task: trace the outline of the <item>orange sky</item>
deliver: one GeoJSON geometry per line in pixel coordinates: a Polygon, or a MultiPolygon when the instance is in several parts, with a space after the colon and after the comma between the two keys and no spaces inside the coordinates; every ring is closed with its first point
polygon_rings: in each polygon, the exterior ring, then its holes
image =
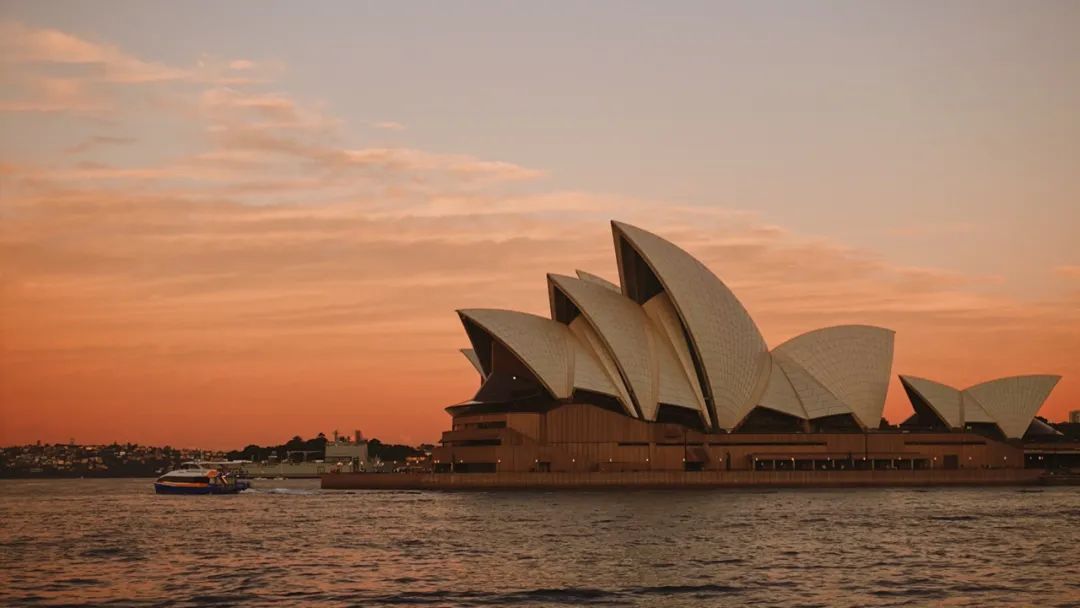
{"type": "MultiPolygon", "coordinates": [[[[548,178],[551,170],[471,153],[437,151],[391,139],[405,127],[388,117],[371,123],[366,141],[355,141],[339,116],[317,101],[303,101],[278,82],[281,62],[207,58],[182,66],[143,58],[106,40],[8,19],[0,24],[3,60],[0,107],[6,139],[0,159],[0,444],[42,441],[117,441],[223,448],[356,429],[388,441],[435,441],[449,420],[441,408],[472,396],[478,378],[457,349],[468,345],[453,309],[503,306],[547,315],[546,272],[571,274],[577,267],[617,280],[608,219],[627,221],[671,239],[707,264],[743,301],[771,346],[810,329],[838,323],[872,323],[897,330],[894,373],[910,373],[962,387],[1002,375],[1051,372],[1064,377],[1040,413],[1055,421],[1080,406],[1080,259],[1075,242],[1027,240],[1021,246],[1051,261],[1028,269],[1039,288],[1006,274],[955,267],[949,241],[969,228],[927,217],[906,227],[879,226],[892,239],[918,238],[919,253],[884,252],[864,243],[865,229],[847,238],[798,229],[749,205],[677,202],[576,186],[548,178]]],[[[885,415],[896,422],[911,410],[894,380],[885,415]]],[[[791,205],[831,205],[821,194],[791,205]]],[[[982,246],[990,257],[1001,242],[986,239],[982,246]]],[[[1076,228],[1076,215],[1067,213],[1057,219],[1076,228]]]]}

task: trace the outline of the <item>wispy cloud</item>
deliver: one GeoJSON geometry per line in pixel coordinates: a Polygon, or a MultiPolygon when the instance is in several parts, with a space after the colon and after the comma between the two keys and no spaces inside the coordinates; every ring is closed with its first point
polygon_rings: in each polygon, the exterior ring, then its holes
{"type": "Polygon", "coordinates": [[[111,44],[95,41],[52,28],[37,28],[13,21],[0,21],[0,84],[5,89],[0,98],[0,112],[102,114],[114,109],[120,101],[115,98],[122,87],[134,85],[200,84],[239,85],[267,82],[281,67],[273,62],[263,64],[245,59],[230,61],[204,56],[187,66],[175,66],[139,58],[111,44]]]}
{"type": "Polygon", "coordinates": [[[112,45],[90,41],[59,30],[46,28],[33,28],[17,22],[0,22],[0,56],[5,64],[67,64],[83,66],[94,69],[87,75],[109,81],[128,83],[166,81],[191,77],[191,72],[157,63],[144,61],[126,53],[112,45]]]}
{"type": "Polygon", "coordinates": [[[65,151],[68,154],[80,154],[104,146],[122,146],[132,144],[138,141],[134,138],[104,135],[93,135],[72,146],[68,147],[65,151]]]}
{"type": "Polygon", "coordinates": [[[1080,265],[1062,265],[1056,267],[1054,270],[1057,275],[1069,279],[1080,280],[1080,265]]]}
{"type": "Polygon", "coordinates": [[[11,73],[0,77],[0,83],[6,86],[4,98],[0,98],[0,112],[27,113],[55,113],[98,114],[108,109],[110,105],[104,95],[84,81],[76,78],[44,76],[30,76],[11,73]]]}
{"type": "Polygon", "coordinates": [[[922,238],[941,237],[953,235],[966,235],[975,234],[983,230],[982,226],[973,222],[947,222],[943,223],[927,221],[903,226],[893,227],[887,230],[888,235],[909,238],[922,238]]]}

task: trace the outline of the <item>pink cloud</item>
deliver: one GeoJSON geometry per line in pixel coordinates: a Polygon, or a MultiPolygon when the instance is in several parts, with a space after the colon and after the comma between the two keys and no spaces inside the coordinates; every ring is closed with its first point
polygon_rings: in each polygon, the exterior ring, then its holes
{"type": "Polygon", "coordinates": [[[1055,268],[1054,270],[1057,275],[1069,279],[1075,279],[1080,280],[1080,265],[1063,265],[1055,268]]]}

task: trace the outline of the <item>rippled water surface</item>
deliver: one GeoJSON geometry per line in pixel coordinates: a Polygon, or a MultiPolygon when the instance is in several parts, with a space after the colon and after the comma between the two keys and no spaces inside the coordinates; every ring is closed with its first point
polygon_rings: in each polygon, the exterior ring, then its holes
{"type": "Polygon", "coordinates": [[[134,606],[279,605],[521,605],[740,606],[748,604],[796,606],[991,605],[1080,606],[1080,488],[792,490],[771,491],[458,493],[319,491],[316,481],[257,481],[255,490],[236,496],[156,496],[149,480],[51,480],[43,481],[0,481],[0,605],[130,605],[134,606]]]}

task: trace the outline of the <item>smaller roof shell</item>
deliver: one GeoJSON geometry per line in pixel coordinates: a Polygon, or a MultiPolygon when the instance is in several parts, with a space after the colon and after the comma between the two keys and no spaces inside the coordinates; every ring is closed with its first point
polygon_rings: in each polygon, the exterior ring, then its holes
{"type": "Polygon", "coordinates": [[[951,427],[960,428],[972,423],[987,423],[996,424],[1005,436],[1011,438],[1022,438],[1038,411],[1061,377],[1056,375],[1028,375],[1004,377],[977,384],[961,391],[943,384],[914,376],[900,375],[901,381],[915,390],[943,421],[951,427]]]}
{"type": "Polygon", "coordinates": [[[636,408],[647,419],[654,419],[658,401],[659,387],[657,375],[657,362],[653,346],[652,328],[642,308],[632,300],[599,284],[567,276],[548,274],[549,286],[563,293],[574,305],[593,328],[614,361],[636,408]]]}
{"type": "Polygon", "coordinates": [[[769,381],[765,392],[759,400],[759,406],[770,409],[802,419],[809,419],[807,412],[789,378],[774,357],[769,357],[772,361],[772,369],[769,377],[769,381]]]}
{"type": "Polygon", "coordinates": [[[964,414],[962,406],[962,392],[949,386],[923,378],[913,376],[901,375],[900,380],[918,393],[926,403],[932,408],[939,418],[952,428],[964,428],[964,414]]]}
{"type": "Polygon", "coordinates": [[[531,371],[555,399],[565,399],[571,396],[573,387],[572,378],[574,349],[570,341],[572,337],[569,330],[565,325],[543,317],[516,311],[496,309],[466,309],[457,311],[460,316],[471,321],[508,349],[531,371]]]}
{"type": "Polygon", "coordinates": [[[851,409],[824,386],[810,373],[799,364],[782,352],[774,351],[772,356],[776,366],[773,371],[782,370],[793,388],[805,412],[805,417],[811,420],[835,415],[852,414],[851,409]]]}
{"type": "Polygon", "coordinates": [[[849,409],[850,413],[866,428],[877,428],[883,412],[890,378],[893,356],[894,332],[888,329],[865,325],[841,325],[814,330],[795,337],[776,347],[773,351],[796,363],[849,409]]]}
{"type": "Polygon", "coordinates": [[[459,350],[473,366],[480,375],[483,380],[486,376],[475,350],[471,348],[463,348],[459,350]]]}
{"type": "Polygon", "coordinates": [[[1006,436],[1012,438],[1021,438],[1027,430],[1036,414],[1060,379],[1058,375],[1027,375],[1007,377],[989,381],[965,389],[965,394],[970,395],[995,422],[1006,436]]]}
{"type": "Polygon", "coordinates": [[[598,275],[582,270],[576,270],[577,277],[582,280],[599,285],[616,292],[621,292],[620,287],[614,283],[598,275]]]}
{"type": "Polygon", "coordinates": [[[766,386],[769,369],[768,351],[760,332],[743,306],[722,281],[701,262],[674,244],[652,233],[624,223],[613,221],[612,226],[622,285],[627,285],[629,260],[623,258],[621,240],[627,242],[648,266],[669,296],[690,338],[690,346],[700,362],[705,385],[704,390],[714,427],[731,430],[750,410],[766,386]]]}

